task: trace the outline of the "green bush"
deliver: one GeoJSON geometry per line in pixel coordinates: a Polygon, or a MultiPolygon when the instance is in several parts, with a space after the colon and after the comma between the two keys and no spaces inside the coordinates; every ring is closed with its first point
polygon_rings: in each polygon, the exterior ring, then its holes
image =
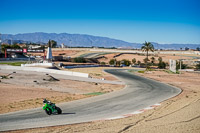
{"type": "Polygon", "coordinates": [[[139,65],[141,65],[141,61],[138,60],[137,63],[139,65]]]}
{"type": "Polygon", "coordinates": [[[153,66],[155,62],[155,58],[153,57],[152,56],[151,61],[151,62],[153,66]]]}
{"type": "Polygon", "coordinates": [[[109,62],[110,65],[114,65],[116,61],[115,59],[111,59],[109,62]]]}
{"type": "Polygon", "coordinates": [[[158,60],[159,61],[158,66],[159,69],[166,69],[167,64],[166,63],[162,61],[162,57],[159,57],[158,60]]]}
{"type": "Polygon", "coordinates": [[[166,63],[164,62],[159,62],[158,64],[158,68],[161,69],[165,69],[166,67],[166,63]]]}
{"type": "MultiPolygon", "coordinates": [[[[187,67],[187,65],[185,64],[183,64],[182,60],[181,62],[181,69],[186,69],[187,67]]],[[[178,62],[177,60],[176,65],[176,70],[180,69],[180,61],[178,62]]]]}
{"type": "Polygon", "coordinates": [[[132,60],[133,65],[134,64],[136,63],[136,59],[134,57],[132,60]]]}
{"type": "Polygon", "coordinates": [[[116,66],[120,66],[121,65],[121,61],[116,61],[116,66]]]}
{"type": "Polygon", "coordinates": [[[127,59],[123,59],[122,62],[124,63],[121,63],[127,66],[131,65],[131,62],[128,60],[127,59]]]}
{"type": "Polygon", "coordinates": [[[145,73],[145,71],[144,70],[140,70],[140,71],[137,72],[139,73],[145,73]]]}
{"type": "Polygon", "coordinates": [[[75,59],[74,57],[74,62],[77,63],[86,63],[86,62],[85,58],[81,57],[76,57],[75,59]]]}
{"type": "Polygon", "coordinates": [[[200,68],[200,61],[199,63],[195,65],[195,69],[199,70],[200,68]]]}
{"type": "Polygon", "coordinates": [[[148,58],[144,58],[143,60],[145,64],[147,64],[149,60],[148,58]]]}
{"type": "Polygon", "coordinates": [[[102,65],[106,65],[106,63],[104,62],[99,63],[102,65]]]}

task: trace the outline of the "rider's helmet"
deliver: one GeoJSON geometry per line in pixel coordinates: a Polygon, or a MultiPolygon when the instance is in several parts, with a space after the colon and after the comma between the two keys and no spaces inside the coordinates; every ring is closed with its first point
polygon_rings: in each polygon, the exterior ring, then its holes
{"type": "Polygon", "coordinates": [[[47,103],[47,100],[45,99],[44,98],[43,103],[47,103]]]}

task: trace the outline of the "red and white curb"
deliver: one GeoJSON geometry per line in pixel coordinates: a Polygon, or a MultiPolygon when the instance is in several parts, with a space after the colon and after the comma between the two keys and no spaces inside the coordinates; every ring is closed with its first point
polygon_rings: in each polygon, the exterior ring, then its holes
{"type": "Polygon", "coordinates": [[[131,113],[119,116],[109,118],[105,119],[102,120],[111,120],[123,118],[129,117],[135,115],[142,113],[148,110],[153,109],[156,107],[160,106],[162,104],[156,103],[158,104],[155,104],[151,106],[145,108],[137,111],[135,111],[131,113]]]}

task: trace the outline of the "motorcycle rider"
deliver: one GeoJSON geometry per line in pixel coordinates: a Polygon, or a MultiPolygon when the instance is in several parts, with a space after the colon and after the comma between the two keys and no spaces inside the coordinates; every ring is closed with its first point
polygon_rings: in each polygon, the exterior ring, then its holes
{"type": "Polygon", "coordinates": [[[47,103],[49,102],[45,99],[43,99],[43,102],[44,104],[47,103]]]}
{"type": "MultiPolygon", "coordinates": [[[[43,101],[44,105],[46,103],[52,106],[53,103],[51,101],[44,99],[43,101]]],[[[52,107],[55,108],[55,106],[52,107]]]]}

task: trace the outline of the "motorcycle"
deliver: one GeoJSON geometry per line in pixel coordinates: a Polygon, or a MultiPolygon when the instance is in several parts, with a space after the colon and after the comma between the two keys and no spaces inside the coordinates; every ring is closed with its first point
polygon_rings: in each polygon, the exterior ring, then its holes
{"type": "Polygon", "coordinates": [[[46,100],[45,98],[43,101],[43,110],[45,110],[46,114],[50,115],[53,114],[61,114],[62,112],[62,110],[58,107],[54,104],[56,103],[51,103],[51,102],[46,100]]]}

